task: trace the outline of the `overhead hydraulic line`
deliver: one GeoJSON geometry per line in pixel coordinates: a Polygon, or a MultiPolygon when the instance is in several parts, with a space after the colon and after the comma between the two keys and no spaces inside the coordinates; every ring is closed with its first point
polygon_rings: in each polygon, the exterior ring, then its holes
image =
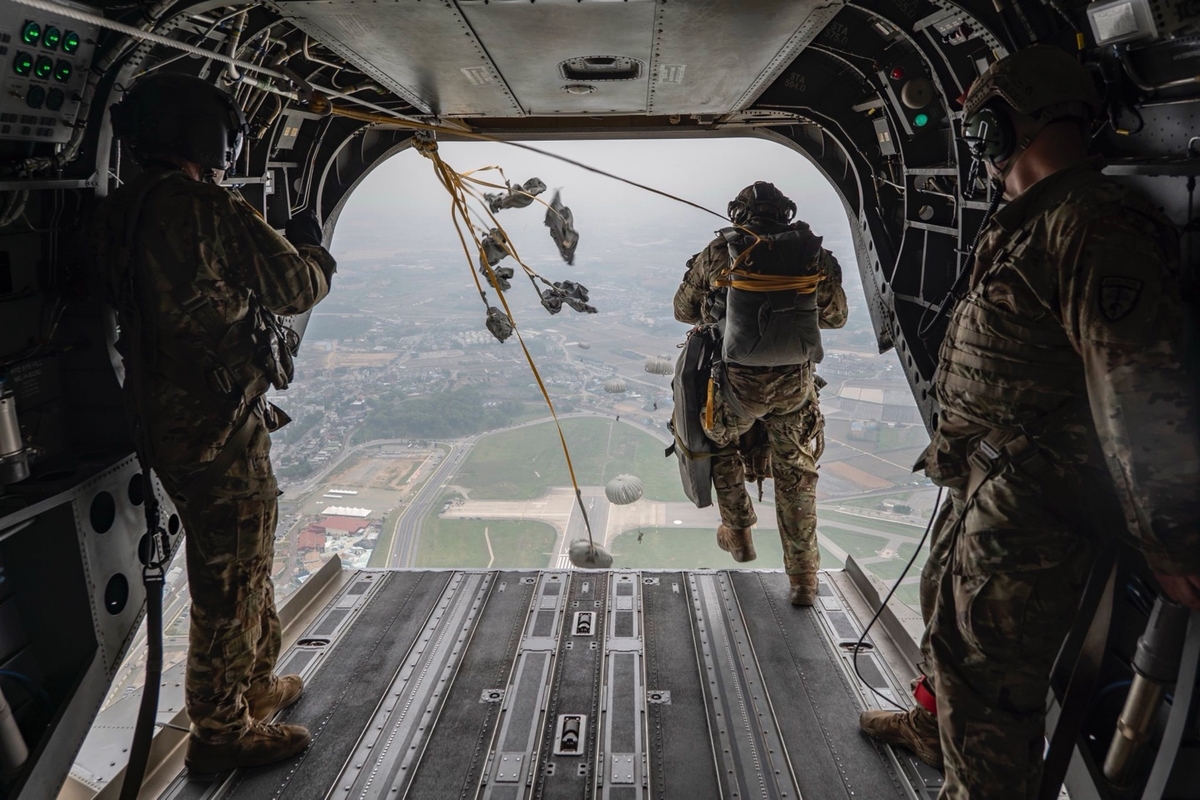
{"type": "MultiPolygon", "coordinates": [[[[15,3],[62,16],[124,34],[133,38],[143,40],[236,67],[241,70],[255,73],[291,83],[293,78],[286,73],[267,67],[238,59],[112,20],[105,17],[47,0],[10,0],[15,3]]],[[[409,120],[407,116],[381,106],[324,86],[313,84],[312,87],[323,94],[345,100],[393,116],[399,120],[409,120]]],[[[263,81],[254,81],[256,87],[296,100],[297,92],[280,89],[263,81]]]]}
{"type": "MultiPolygon", "coordinates": [[[[391,125],[501,144],[521,149],[572,165],[585,170],[686,205],[727,221],[727,216],[692,201],[549,151],[519,142],[515,142],[465,129],[424,122],[384,109],[382,114],[371,114],[330,103],[324,98],[314,97],[309,109],[315,113],[326,113],[370,123],[391,125]]],[[[323,89],[314,85],[313,89],[323,93],[323,89]]]]}
{"type": "Polygon", "coordinates": [[[11,0],[13,2],[50,13],[57,14],[79,21],[103,27],[132,37],[181,50],[192,54],[219,61],[239,68],[253,71],[283,80],[289,80],[288,76],[283,73],[232,58],[223,54],[211,51],[128,25],[107,18],[47,0],[11,0]]]}
{"type": "MultiPolygon", "coordinates": [[[[317,84],[308,84],[306,87],[319,94],[310,101],[310,110],[376,124],[395,125],[414,130],[422,130],[507,145],[548,157],[686,205],[727,221],[727,216],[692,201],[586,164],[527,144],[509,141],[473,131],[456,125],[428,123],[338,90],[317,84]],[[371,113],[329,103],[328,98],[337,98],[376,112],[371,113]]],[[[12,0],[12,2],[108,29],[135,38],[229,65],[239,70],[294,83],[296,77],[275,69],[246,61],[157,34],[49,0],[12,0]]],[[[303,102],[298,91],[281,89],[264,81],[253,80],[257,88],[303,102]]]]}

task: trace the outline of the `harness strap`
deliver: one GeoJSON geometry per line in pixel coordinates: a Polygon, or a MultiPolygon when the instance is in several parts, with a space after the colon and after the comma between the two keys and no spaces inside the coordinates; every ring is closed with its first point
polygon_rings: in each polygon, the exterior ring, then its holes
{"type": "Polygon", "coordinates": [[[1041,449],[1028,434],[1000,429],[992,429],[977,445],[968,458],[970,469],[967,486],[967,503],[971,500],[980,487],[1007,464],[1011,464],[1037,479],[1043,476],[1050,470],[1051,465],[1041,449]]]}
{"type": "Polygon", "coordinates": [[[772,275],[734,270],[724,276],[716,278],[713,282],[715,286],[732,288],[754,292],[769,292],[794,290],[801,294],[810,294],[816,291],[819,283],[825,279],[823,272],[810,276],[798,276],[772,275]]]}
{"type": "Polygon", "coordinates": [[[699,452],[691,450],[680,440],[677,435],[672,443],[666,448],[663,455],[667,457],[674,455],[678,452],[690,460],[702,460],[720,456],[725,456],[737,454],[737,448],[732,446],[727,446],[711,452],[699,452]]]}

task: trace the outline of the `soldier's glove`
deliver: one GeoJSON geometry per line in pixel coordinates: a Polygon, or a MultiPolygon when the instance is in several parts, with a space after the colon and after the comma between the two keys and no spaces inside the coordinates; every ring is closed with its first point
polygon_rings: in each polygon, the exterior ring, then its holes
{"type": "Polygon", "coordinates": [[[323,230],[315,210],[309,209],[291,217],[285,226],[285,236],[290,243],[298,247],[304,245],[321,246],[323,242],[323,230]]]}

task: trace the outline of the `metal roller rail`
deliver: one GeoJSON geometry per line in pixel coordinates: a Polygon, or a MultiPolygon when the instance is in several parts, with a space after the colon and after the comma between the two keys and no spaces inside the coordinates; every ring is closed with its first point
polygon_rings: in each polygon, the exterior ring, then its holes
{"type": "Polygon", "coordinates": [[[532,795],[546,800],[588,798],[594,796],[595,763],[591,753],[591,743],[595,741],[603,674],[604,652],[600,645],[606,635],[607,617],[605,610],[610,574],[605,572],[571,574],[566,612],[567,627],[561,641],[547,705],[546,722],[538,762],[542,765],[532,795]]]}
{"type": "Polygon", "coordinates": [[[724,797],[796,798],[800,796],[772,702],[729,579],[723,572],[688,576],[697,624],[700,673],[708,676],[708,686],[704,687],[704,695],[719,752],[718,775],[724,797]]]}
{"type": "Polygon", "coordinates": [[[330,800],[375,800],[382,797],[404,796],[429,739],[435,720],[456,673],[478,617],[493,585],[492,576],[478,573],[455,573],[411,652],[385,692],[377,710],[363,732],[326,797],[330,800]]]}
{"type": "Polygon", "coordinates": [[[501,714],[482,776],[478,796],[485,799],[514,800],[525,795],[537,768],[538,744],[550,688],[549,684],[563,631],[569,572],[544,572],[539,576],[520,649],[507,687],[504,692],[501,714]]]}

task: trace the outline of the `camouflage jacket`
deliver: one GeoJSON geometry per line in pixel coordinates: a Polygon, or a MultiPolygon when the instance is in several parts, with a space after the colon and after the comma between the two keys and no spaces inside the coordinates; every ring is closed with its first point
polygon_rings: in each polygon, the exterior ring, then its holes
{"type": "MultiPolygon", "coordinates": [[[[715,285],[717,278],[729,268],[729,250],[725,239],[719,236],[702,251],[689,259],[683,280],[674,297],[674,316],[678,321],[690,324],[717,322],[713,312],[714,301],[726,290],[715,285]]],[[[837,260],[828,250],[822,249],[820,255],[827,278],[818,285],[817,300],[820,327],[824,329],[842,328],[845,324],[849,313],[842,284],[842,272],[837,260]]]]}
{"type": "Polygon", "coordinates": [[[1091,161],[1044,178],[997,213],[981,240],[968,295],[957,305],[941,349],[935,382],[941,414],[926,463],[927,473],[940,483],[961,486],[969,470],[968,457],[982,436],[992,427],[1030,433],[1053,465],[1059,483],[1011,477],[985,504],[996,529],[1037,530],[1056,525],[1114,526],[1090,512],[1115,498],[1110,517],[1123,518],[1154,571],[1178,574],[1200,574],[1200,444],[1193,388],[1182,359],[1184,314],[1181,300],[1177,232],[1138,192],[1101,175],[1091,161]]]}
{"type": "MultiPolygon", "coordinates": [[[[197,181],[174,169],[163,178],[161,169],[151,169],[117,191],[100,207],[93,225],[93,250],[102,293],[117,307],[123,331],[134,329],[124,307],[127,261],[135,265],[134,296],[145,330],[145,386],[139,403],[157,466],[189,465],[212,460],[220,452],[238,413],[238,396],[216,392],[204,393],[172,383],[155,366],[168,348],[175,358],[192,356],[195,366],[209,362],[211,353],[220,346],[227,359],[253,361],[254,349],[249,337],[251,293],[269,310],[282,315],[307,311],[330,290],[322,267],[332,269],[333,257],[321,246],[294,247],[271,228],[241,196],[214,184],[197,181]],[[179,289],[206,299],[225,329],[222,341],[179,304],[179,289]],[[141,204],[131,258],[123,258],[127,226],[136,196],[146,181],[156,181],[141,204]]],[[[117,344],[127,357],[128,341],[117,344]]]]}

